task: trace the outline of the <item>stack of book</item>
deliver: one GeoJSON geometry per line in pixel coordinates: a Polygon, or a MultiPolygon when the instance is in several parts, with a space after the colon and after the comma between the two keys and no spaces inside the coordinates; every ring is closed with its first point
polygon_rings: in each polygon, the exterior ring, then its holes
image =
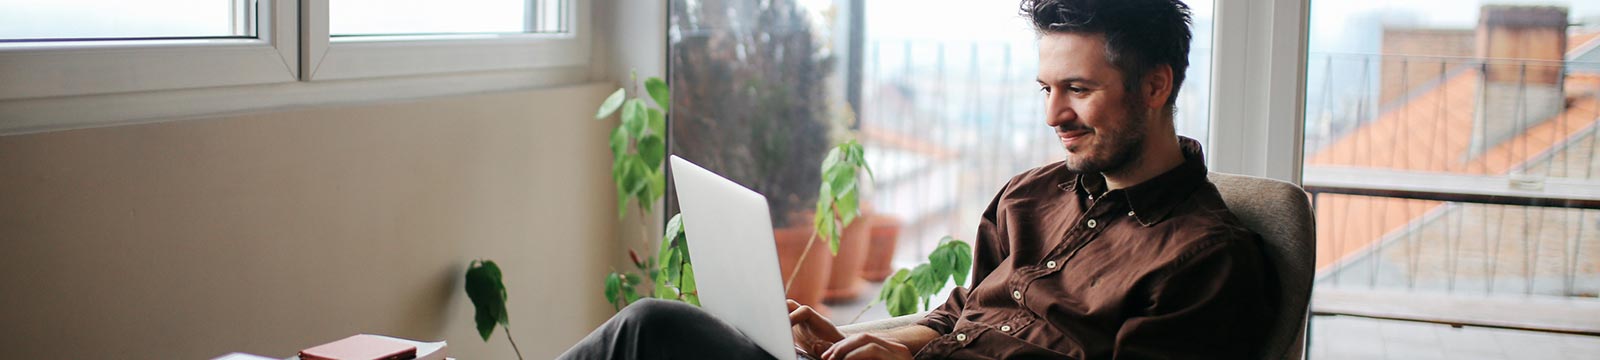
{"type": "Polygon", "coordinates": [[[446,360],[445,351],[446,344],[444,341],[428,343],[371,334],[361,334],[303,350],[299,352],[298,360],[446,360]]]}

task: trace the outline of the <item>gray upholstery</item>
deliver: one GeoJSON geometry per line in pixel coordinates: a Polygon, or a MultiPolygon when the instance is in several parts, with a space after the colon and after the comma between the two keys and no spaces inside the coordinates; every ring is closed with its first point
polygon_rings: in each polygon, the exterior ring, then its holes
{"type": "MultiPolygon", "coordinates": [[[[1208,177],[1217,187],[1228,206],[1248,227],[1262,235],[1265,245],[1265,257],[1276,272],[1280,288],[1278,317],[1270,332],[1265,359],[1303,359],[1309,301],[1314,270],[1315,230],[1313,214],[1307,195],[1299,186],[1277,180],[1213,172],[1208,177]]],[[[847,334],[889,329],[914,324],[924,314],[914,314],[899,317],[843,326],[840,330],[847,334]]]]}
{"type": "Polygon", "coordinates": [[[1270,331],[1265,354],[1267,359],[1303,359],[1309,301],[1314,272],[1315,231],[1314,218],[1307,194],[1299,186],[1278,180],[1214,172],[1209,175],[1210,181],[1216,185],[1229,209],[1249,227],[1263,237],[1266,257],[1272,268],[1276,270],[1280,290],[1278,315],[1270,331]]]}

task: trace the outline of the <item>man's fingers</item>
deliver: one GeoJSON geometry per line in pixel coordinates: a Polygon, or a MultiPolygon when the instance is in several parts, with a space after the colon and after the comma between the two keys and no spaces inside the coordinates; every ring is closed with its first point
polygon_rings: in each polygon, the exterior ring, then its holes
{"type": "Polygon", "coordinates": [[[788,311],[792,312],[796,310],[801,304],[796,301],[792,299],[787,299],[787,305],[788,311]]]}
{"type": "Polygon", "coordinates": [[[822,354],[821,360],[885,359],[893,359],[908,358],[910,354],[908,348],[901,344],[870,334],[857,334],[835,344],[822,354]]]}
{"type": "Polygon", "coordinates": [[[877,337],[869,334],[856,334],[836,343],[822,354],[821,360],[843,359],[843,355],[848,354],[863,346],[872,343],[877,337]]]}
{"type": "Polygon", "coordinates": [[[817,328],[828,327],[832,327],[832,324],[824,317],[809,306],[801,305],[792,310],[789,317],[792,325],[803,325],[817,328]]]}

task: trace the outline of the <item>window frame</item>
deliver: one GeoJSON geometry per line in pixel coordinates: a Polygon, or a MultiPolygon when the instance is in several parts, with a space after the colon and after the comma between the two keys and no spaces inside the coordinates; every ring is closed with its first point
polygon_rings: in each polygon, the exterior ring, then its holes
{"type": "Polygon", "coordinates": [[[182,39],[63,41],[0,43],[0,100],[86,95],[143,91],[295,82],[299,75],[297,20],[299,2],[294,0],[259,0],[258,35],[253,39],[182,39]]]}
{"type": "Polygon", "coordinates": [[[0,44],[0,136],[211,117],[276,109],[407,100],[444,96],[572,85],[594,80],[600,67],[590,62],[595,57],[593,39],[602,36],[591,14],[593,1],[573,0],[566,9],[569,27],[562,34],[450,35],[411,37],[371,37],[362,41],[336,41],[327,37],[327,0],[260,0],[259,34],[257,39],[140,40],[47,42],[0,44]]]}
{"type": "Polygon", "coordinates": [[[1208,157],[1210,168],[1214,171],[1270,178],[1300,184],[1302,176],[1305,79],[1309,22],[1309,0],[1216,0],[1214,31],[1211,109],[1208,157]]]}
{"type": "Polygon", "coordinates": [[[329,0],[307,0],[301,30],[303,51],[309,55],[302,58],[303,80],[333,80],[464,72],[527,69],[583,65],[589,62],[592,31],[587,28],[588,22],[578,20],[590,18],[591,1],[572,0],[565,16],[570,27],[563,33],[426,35],[416,36],[367,36],[344,38],[332,38],[329,31],[329,0]]]}

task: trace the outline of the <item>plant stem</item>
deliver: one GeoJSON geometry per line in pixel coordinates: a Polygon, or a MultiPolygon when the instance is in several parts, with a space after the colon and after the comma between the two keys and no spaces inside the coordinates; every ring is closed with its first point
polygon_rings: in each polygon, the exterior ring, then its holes
{"type": "Polygon", "coordinates": [[[648,229],[649,225],[647,221],[648,213],[643,204],[640,203],[638,215],[639,230],[641,234],[640,240],[643,244],[648,245],[650,244],[650,238],[648,229]]]}
{"type": "Polygon", "coordinates": [[[510,329],[508,325],[502,325],[502,328],[505,329],[506,337],[511,344],[515,353],[516,353],[518,359],[520,360],[524,359],[513,339],[510,329]]]}
{"type": "Polygon", "coordinates": [[[788,294],[797,275],[809,253],[816,238],[817,233],[814,227],[810,236],[809,236],[804,249],[801,255],[796,262],[794,267],[789,276],[789,280],[785,283],[785,294],[788,294]]]}
{"type": "Polygon", "coordinates": [[[873,306],[880,302],[871,302],[853,317],[849,324],[855,324],[863,314],[873,306]]]}

